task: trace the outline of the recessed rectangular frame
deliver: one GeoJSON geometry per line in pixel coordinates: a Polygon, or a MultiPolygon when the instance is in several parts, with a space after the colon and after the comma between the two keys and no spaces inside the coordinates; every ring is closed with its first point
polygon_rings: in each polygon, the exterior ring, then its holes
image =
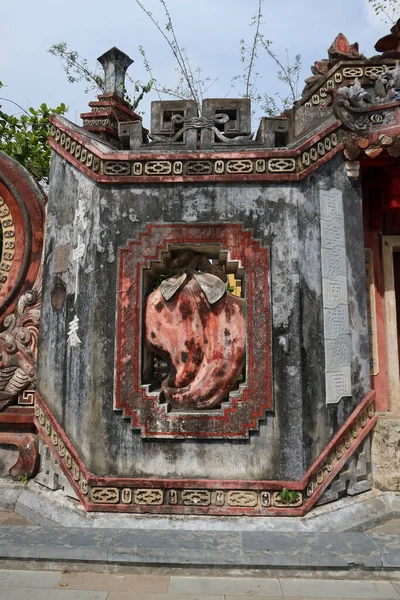
{"type": "Polygon", "coordinates": [[[269,268],[269,253],[241,224],[231,223],[215,224],[211,223],[175,224],[149,224],[145,232],[140,233],[137,240],[128,242],[127,247],[119,249],[119,270],[116,347],[116,373],[114,409],[123,412],[124,418],[131,417],[132,428],[140,430],[142,438],[184,439],[189,438],[234,439],[247,439],[250,431],[258,429],[259,422],[272,407],[272,384],[271,336],[269,268]],[[239,261],[246,270],[247,292],[247,318],[248,334],[246,387],[236,393],[231,393],[229,401],[223,404],[219,410],[188,413],[169,413],[166,405],[159,403],[158,394],[148,393],[140,378],[141,335],[143,318],[142,273],[152,262],[160,259],[162,252],[166,252],[172,244],[220,244],[221,249],[228,252],[232,261],[239,261]]]}

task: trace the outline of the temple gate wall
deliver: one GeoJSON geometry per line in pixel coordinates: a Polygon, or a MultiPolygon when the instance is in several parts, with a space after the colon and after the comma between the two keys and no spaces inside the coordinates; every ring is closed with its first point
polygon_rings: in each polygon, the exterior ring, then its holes
{"type": "Polygon", "coordinates": [[[364,295],[364,275],[356,268],[364,251],[358,225],[361,218],[360,191],[344,176],[342,159],[338,157],[299,185],[219,184],[185,184],[98,186],[55,154],[52,161],[52,186],[47,223],[42,331],[40,339],[39,392],[81,455],[88,469],[99,475],[128,477],[203,478],[205,470],[211,479],[297,479],[301,478],[369,389],[367,328],[364,295]],[[147,223],[196,223],[241,223],[270,253],[270,272],[257,272],[257,278],[269,280],[271,302],[272,410],[260,421],[258,430],[244,440],[145,440],[113,409],[118,270],[118,251],[145,231],[147,223]],[[337,404],[327,406],[325,390],[319,203],[319,189],[341,189],[344,209],[352,354],[352,398],[344,398],[337,404]],[[86,246],[77,281],[73,249],[76,244],[77,210],[88,224],[81,242],[86,246]],[[70,249],[68,271],[54,274],[54,249],[65,245],[70,249]],[[66,285],[66,301],[61,310],[55,311],[52,305],[52,293],[57,278],[66,285]],[[79,315],[79,336],[82,343],[76,348],[67,346],[68,326],[75,314],[79,315]]]}

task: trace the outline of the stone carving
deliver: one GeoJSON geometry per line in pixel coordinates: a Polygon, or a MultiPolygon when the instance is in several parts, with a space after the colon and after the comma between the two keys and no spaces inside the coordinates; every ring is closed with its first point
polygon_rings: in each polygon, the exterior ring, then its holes
{"type": "Polygon", "coordinates": [[[309,90],[325,77],[329,71],[338,61],[342,60],[346,61],[364,59],[365,57],[359,53],[359,47],[358,43],[350,44],[348,40],[344,34],[339,33],[328,50],[329,59],[324,59],[315,62],[311,69],[313,75],[305,80],[306,85],[302,95],[306,96],[309,90]]]}
{"type": "Polygon", "coordinates": [[[91,490],[91,500],[95,503],[115,504],[119,502],[119,489],[112,487],[103,487],[105,488],[97,487],[93,487],[91,490]]]}
{"type": "Polygon", "coordinates": [[[339,402],[342,397],[351,395],[351,354],[346,271],[346,256],[342,196],[338,190],[320,190],[322,275],[324,322],[325,355],[326,395],[327,404],[339,402]]]}
{"type": "Polygon", "coordinates": [[[257,506],[258,502],[258,496],[257,492],[253,491],[237,490],[239,491],[232,491],[228,492],[228,506],[249,507],[253,507],[257,506]]]}
{"type": "Polygon", "coordinates": [[[336,92],[332,91],[334,98],[333,106],[335,114],[351,131],[368,130],[372,126],[392,123],[394,119],[393,109],[384,108],[380,108],[381,105],[393,103],[400,99],[400,67],[399,62],[396,62],[395,68],[390,68],[383,64],[380,71],[374,72],[370,72],[369,77],[374,82],[374,87],[367,90],[362,86],[357,77],[353,85],[339,88],[336,92]]]}
{"type": "MultiPolygon", "coordinates": [[[[278,149],[268,150],[264,158],[258,157],[239,159],[220,158],[214,157],[207,160],[193,160],[193,158],[185,160],[168,160],[164,159],[155,160],[149,153],[149,159],[138,161],[127,153],[123,160],[104,160],[94,155],[95,148],[85,149],[87,153],[84,165],[87,169],[86,173],[94,179],[101,178],[102,182],[114,182],[117,177],[121,181],[151,176],[162,184],[166,179],[172,181],[183,176],[213,177],[217,175],[228,181],[240,174],[244,180],[264,174],[266,180],[274,178],[279,174],[285,179],[285,173],[289,179],[296,172],[304,176],[304,171],[311,165],[317,169],[319,160],[338,145],[337,132],[321,135],[319,140],[315,142],[315,138],[309,141],[309,148],[304,152],[304,144],[299,145],[301,149],[293,149],[293,156],[301,155],[301,160],[281,154],[286,151],[278,149]]],[[[68,159],[75,161],[76,142],[69,136],[65,137],[64,145],[61,144],[62,134],[60,129],[53,126],[50,131],[52,147],[61,146],[68,159]]],[[[144,149],[149,145],[143,145],[144,149]]]]}
{"type": "Polygon", "coordinates": [[[92,508],[99,504],[116,505],[120,502],[131,507],[146,506],[146,511],[151,512],[151,506],[162,507],[168,512],[168,507],[184,506],[194,514],[198,513],[197,508],[208,507],[209,513],[220,514],[222,509],[228,515],[231,507],[235,511],[240,507],[245,515],[264,508],[282,509],[289,515],[300,515],[299,508],[303,509],[306,498],[320,499],[321,486],[329,485],[320,503],[332,500],[347,493],[353,495],[369,489],[371,468],[370,462],[369,433],[376,420],[373,391],[364,400],[354,415],[350,417],[346,424],[346,429],[335,437],[331,453],[326,457],[318,459],[314,465],[306,482],[298,481],[297,499],[289,503],[282,500],[280,493],[273,487],[261,490],[247,489],[224,491],[220,489],[160,489],[151,488],[133,489],[125,487],[123,479],[112,479],[114,484],[122,487],[109,487],[110,480],[106,478],[97,478],[98,486],[91,488],[88,482],[89,474],[79,468],[70,455],[75,453],[71,445],[69,452],[54,424],[50,422],[40,404],[41,400],[38,394],[35,414],[43,441],[40,441],[41,465],[36,481],[52,489],[63,488],[66,494],[76,498],[74,489],[93,503],[92,508]],[[52,444],[60,462],[68,469],[65,478],[60,467],[47,448],[52,444]],[[349,450],[347,465],[338,473],[339,462],[349,450]],[[67,485],[67,478],[74,487],[67,485]]]}
{"type": "Polygon", "coordinates": [[[354,83],[352,86],[339,88],[338,93],[339,98],[342,100],[344,105],[348,108],[352,107],[360,109],[366,107],[372,103],[372,98],[371,94],[362,87],[358,78],[356,78],[354,83]]]}
{"type": "Polygon", "coordinates": [[[64,474],[61,468],[45,443],[40,436],[39,439],[39,445],[40,463],[39,470],[34,480],[41,485],[53,491],[60,489],[64,492],[65,495],[74,499],[79,500],[73,488],[64,474]]]}
{"type": "Polygon", "coordinates": [[[371,437],[367,436],[345,466],[336,476],[331,483],[323,493],[317,503],[319,505],[334,501],[346,495],[355,495],[366,491],[372,488],[371,442],[371,437]]]}
{"type": "Polygon", "coordinates": [[[138,489],[134,491],[133,501],[135,504],[144,505],[159,505],[163,504],[163,491],[156,489],[138,489]]]}
{"type": "Polygon", "coordinates": [[[150,135],[150,144],[156,144],[169,142],[172,143],[181,141],[185,133],[189,130],[196,130],[200,131],[206,129],[213,132],[219,142],[236,145],[244,144],[252,140],[254,134],[244,135],[238,135],[234,137],[228,137],[217,128],[217,125],[227,124],[230,120],[229,114],[221,113],[210,116],[197,116],[186,118],[180,114],[173,114],[171,118],[172,130],[175,131],[176,125],[180,126],[177,132],[169,136],[165,135],[150,135]]]}
{"type": "Polygon", "coordinates": [[[331,60],[356,60],[364,57],[359,53],[359,46],[357,42],[350,44],[348,40],[344,34],[339,33],[333,42],[328,50],[328,55],[331,60]]]}
{"type": "Polygon", "coordinates": [[[1,196],[0,199],[0,224],[3,238],[0,268],[0,290],[7,281],[14,257],[15,251],[15,226],[9,208],[1,196]]]}
{"type": "Polygon", "coordinates": [[[211,492],[204,490],[186,490],[182,492],[181,499],[183,505],[198,506],[206,506],[210,505],[211,501],[211,492]]]}
{"type": "Polygon", "coordinates": [[[375,101],[387,103],[400,99],[400,66],[399,61],[396,61],[395,69],[391,69],[385,65],[383,65],[383,71],[377,74],[371,74],[369,78],[376,82],[374,88],[375,94],[375,101]]]}
{"type": "Polygon", "coordinates": [[[170,365],[170,373],[161,385],[166,399],[174,409],[189,410],[208,409],[218,407],[227,397],[242,372],[245,359],[246,337],[245,301],[226,292],[226,276],[224,272],[210,263],[206,255],[189,250],[178,251],[170,269],[174,276],[162,282],[158,289],[152,292],[147,301],[145,321],[146,325],[145,337],[148,346],[154,353],[163,357],[170,365]]]}
{"type": "Polygon", "coordinates": [[[16,310],[5,318],[3,322],[5,330],[0,333],[0,408],[4,407],[21,393],[25,389],[32,386],[36,379],[36,358],[38,329],[40,317],[42,279],[42,269],[40,269],[37,279],[32,289],[24,293],[19,299],[16,310]]]}
{"type": "Polygon", "coordinates": [[[38,437],[36,434],[30,433],[0,432],[0,444],[5,444],[18,447],[18,458],[15,464],[10,468],[9,473],[12,478],[16,479],[20,476],[32,477],[36,471],[38,459],[38,448],[37,450],[38,437]]]}

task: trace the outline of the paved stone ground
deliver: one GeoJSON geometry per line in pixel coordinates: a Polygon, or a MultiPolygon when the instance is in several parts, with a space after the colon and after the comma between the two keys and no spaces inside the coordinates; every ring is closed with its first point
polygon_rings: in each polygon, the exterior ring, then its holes
{"type": "Polygon", "coordinates": [[[392,519],[385,522],[378,526],[374,527],[369,530],[370,533],[395,534],[400,534],[400,519],[392,519]]]}
{"type": "Polygon", "coordinates": [[[7,525],[34,525],[29,520],[22,516],[10,510],[0,510],[0,526],[7,525]]]}
{"type": "Polygon", "coordinates": [[[146,574],[117,574],[64,572],[58,571],[0,570],[0,600],[236,600],[250,598],[257,600],[291,599],[338,600],[362,599],[389,600],[400,599],[400,581],[380,581],[324,579],[309,579],[217,576],[213,577],[146,574]]]}

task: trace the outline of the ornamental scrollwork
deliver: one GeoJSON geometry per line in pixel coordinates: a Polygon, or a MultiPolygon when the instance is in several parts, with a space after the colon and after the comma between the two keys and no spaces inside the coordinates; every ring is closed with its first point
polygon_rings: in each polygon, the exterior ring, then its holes
{"type": "Polygon", "coordinates": [[[172,123],[181,127],[177,132],[170,136],[166,135],[150,135],[150,144],[156,144],[168,142],[177,142],[181,140],[185,132],[192,129],[198,130],[207,129],[213,131],[217,139],[221,142],[229,144],[238,145],[249,142],[253,138],[253,134],[245,135],[238,135],[232,138],[225,135],[218,129],[217,125],[223,125],[230,121],[230,117],[224,113],[218,113],[210,117],[198,116],[190,118],[186,118],[179,114],[172,115],[171,120],[172,123]]]}
{"type": "Polygon", "coordinates": [[[37,279],[31,290],[26,292],[20,297],[15,311],[5,318],[2,325],[4,329],[0,334],[0,410],[5,408],[9,404],[25,389],[33,386],[36,380],[36,362],[38,329],[40,317],[42,282],[42,268],[40,268],[37,279]]]}

